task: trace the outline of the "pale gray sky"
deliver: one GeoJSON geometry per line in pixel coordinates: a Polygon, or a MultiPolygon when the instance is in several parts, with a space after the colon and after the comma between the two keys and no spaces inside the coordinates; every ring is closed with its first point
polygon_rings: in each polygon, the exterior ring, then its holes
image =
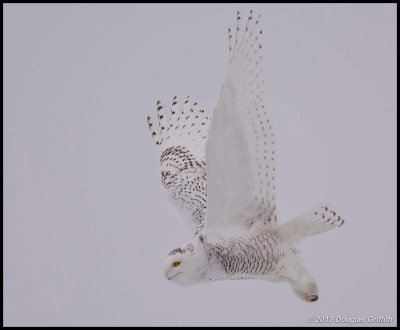
{"type": "Polygon", "coordinates": [[[198,4],[194,5],[136,4],[5,4],[4,12],[4,325],[308,325],[307,318],[320,316],[349,317],[391,316],[396,326],[396,225],[396,86],[396,8],[394,4],[345,4],[339,5],[301,4],[198,4]],[[285,221],[327,200],[348,220],[342,228],[310,238],[299,245],[306,266],[317,280],[320,292],[318,303],[308,304],[295,297],[289,285],[257,281],[226,281],[188,288],[181,288],[166,280],[162,273],[164,258],[169,251],[190,239],[190,234],[162,191],[156,150],[147,128],[146,115],[154,112],[157,98],[169,103],[175,94],[183,98],[190,94],[212,114],[227,66],[227,27],[234,24],[237,8],[247,13],[251,9],[262,15],[264,54],[266,59],[268,107],[275,124],[278,154],[278,213],[280,221],[285,221]]]}

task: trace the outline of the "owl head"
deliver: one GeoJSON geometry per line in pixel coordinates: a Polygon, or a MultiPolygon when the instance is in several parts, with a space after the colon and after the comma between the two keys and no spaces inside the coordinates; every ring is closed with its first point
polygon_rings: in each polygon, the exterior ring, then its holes
{"type": "Polygon", "coordinates": [[[202,243],[198,239],[177,248],[170,252],[165,261],[165,274],[166,278],[182,286],[188,286],[200,283],[206,281],[206,275],[208,267],[208,259],[205,253],[202,243]]]}

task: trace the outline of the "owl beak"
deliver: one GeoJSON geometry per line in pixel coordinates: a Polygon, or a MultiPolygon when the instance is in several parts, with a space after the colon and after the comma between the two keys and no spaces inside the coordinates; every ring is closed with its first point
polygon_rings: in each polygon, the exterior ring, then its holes
{"type": "Polygon", "coordinates": [[[167,270],[165,273],[165,277],[169,280],[170,280],[170,277],[167,270]]]}
{"type": "Polygon", "coordinates": [[[171,273],[171,269],[167,269],[165,272],[165,276],[168,280],[172,280],[170,279],[174,277],[169,273],[171,273]]]}
{"type": "Polygon", "coordinates": [[[179,272],[174,275],[173,276],[169,276],[168,272],[167,274],[166,272],[166,277],[169,281],[170,280],[174,278],[180,274],[182,273],[180,272],[179,272]]]}

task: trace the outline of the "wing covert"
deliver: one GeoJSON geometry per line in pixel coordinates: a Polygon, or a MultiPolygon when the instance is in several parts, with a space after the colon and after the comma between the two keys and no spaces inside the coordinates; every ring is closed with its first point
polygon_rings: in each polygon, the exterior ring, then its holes
{"type": "Polygon", "coordinates": [[[163,187],[171,203],[175,205],[191,228],[194,235],[198,234],[204,226],[207,203],[206,165],[205,158],[205,144],[211,118],[207,116],[204,110],[200,108],[196,102],[192,102],[188,96],[182,105],[178,104],[177,97],[174,97],[171,109],[165,109],[159,100],[157,103],[157,119],[158,124],[154,125],[149,116],[148,121],[149,127],[155,142],[158,147],[160,157],[161,179],[163,187]]]}

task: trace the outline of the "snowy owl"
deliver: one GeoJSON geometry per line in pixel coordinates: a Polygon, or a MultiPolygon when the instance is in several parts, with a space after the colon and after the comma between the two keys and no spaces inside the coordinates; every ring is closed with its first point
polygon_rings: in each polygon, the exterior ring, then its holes
{"type": "Polygon", "coordinates": [[[175,95],[171,107],[165,107],[161,102],[157,101],[157,119],[154,123],[148,116],[149,128],[159,151],[162,185],[172,203],[179,209],[190,226],[193,236],[191,241],[173,250],[166,258],[165,271],[166,278],[184,286],[226,279],[261,279],[275,282],[288,281],[297,296],[307,302],[315,302],[318,298],[318,288],[315,280],[304,267],[295,245],[302,239],[343,225],[344,221],[328,204],[321,204],[308,212],[281,225],[277,222],[275,189],[276,185],[276,161],[275,138],[270,117],[264,105],[264,88],[262,47],[260,41],[262,32],[259,28],[259,18],[251,11],[244,23],[238,11],[234,33],[228,28],[229,54],[228,68],[213,118],[207,115],[201,107],[189,97],[180,103],[175,95]]]}

